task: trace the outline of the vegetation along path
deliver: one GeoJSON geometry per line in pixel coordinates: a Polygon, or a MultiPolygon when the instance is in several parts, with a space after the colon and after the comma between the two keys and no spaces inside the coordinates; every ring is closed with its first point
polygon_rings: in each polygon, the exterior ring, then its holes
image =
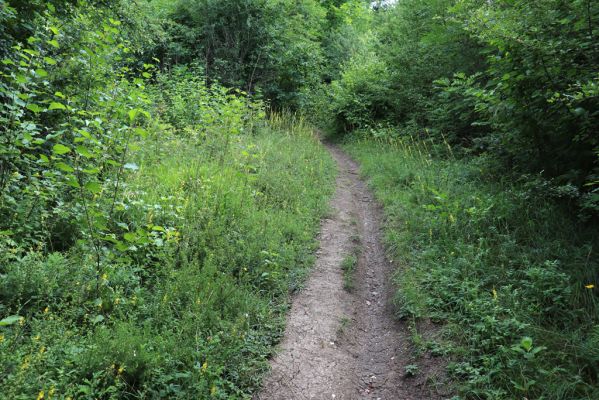
{"type": "Polygon", "coordinates": [[[390,303],[393,292],[391,281],[392,267],[385,256],[381,241],[380,210],[365,183],[358,178],[358,165],[337,147],[328,146],[339,167],[336,192],[332,200],[332,213],[322,223],[317,262],[305,288],[294,299],[280,351],[272,361],[272,372],[265,380],[262,392],[256,395],[256,400],[281,399],[435,399],[423,383],[427,374],[422,374],[417,378],[404,378],[411,352],[409,338],[403,326],[394,318],[390,303]]]}

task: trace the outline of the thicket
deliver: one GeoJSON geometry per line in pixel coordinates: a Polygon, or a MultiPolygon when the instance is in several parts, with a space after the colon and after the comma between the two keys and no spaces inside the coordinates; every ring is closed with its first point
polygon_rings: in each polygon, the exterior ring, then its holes
{"type": "Polygon", "coordinates": [[[281,335],[289,290],[299,287],[312,259],[314,239],[332,185],[333,165],[307,125],[289,115],[267,117],[265,104],[241,91],[223,87],[214,81],[208,86],[202,69],[194,65],[159,70],[160,60],[145,59],[144,47],[139,47],[158,25],[130,2],[59,1],[45,2],[0,1],[2,63],[0,72],[0,397],[8,399],[93,398],[246,398],[258,385],[273,346],[281,335]],[[147,23],[152,29],[139,31],[147,23]]]}
{"type": "Polygon", "coordinates": [[[598,208],[599,124],[598,82],[599,48],[596,29],[599,22],[599,4],[587,0],[565,1],[553,0],[531,1],[434,0],[406,0],[371,12],[373,22],[355,31],[364,39],[341,69],[340,76],[325,90],[326,95],[317,102],[323,124],[333,120],[332,130],[339,132],[389,126],[400,128],[401,133],[422,139],[434,138],[441,146],[445,140],[460,154],[479,156],[488,159],[496,179],[509,174],[515,179],[527,175],[525,179],[538,181],[539,190],[548,198],[560,198],[566,207],[572,207],[585,218],[596,217],[598,208]]]}
{"type": "Polygon", "coordinates": [[[382,3],[368,11],[370,22],[361,26],[347,20],[357,37],[348,48],[349,57],[341,63],[338,76],[314,94],[311,111],[330,132],[348,140],[348,149],[361,162],[388,214],[387,242],[394,259],[400,260],[397,302],[399,317],[412,321],[433,320],[443,326],[445,343],[423,343],[429,351],[450,358],[449,371],[460,398],[504,399],[509,398],[586,399],[597,398],[599,362],[596,350],[599,312],[596,287],[599,279],[598,235],[599,163],[599,46],[596,38],[599,10],[596,1],[548,1],[406,0],[382,3]]]}

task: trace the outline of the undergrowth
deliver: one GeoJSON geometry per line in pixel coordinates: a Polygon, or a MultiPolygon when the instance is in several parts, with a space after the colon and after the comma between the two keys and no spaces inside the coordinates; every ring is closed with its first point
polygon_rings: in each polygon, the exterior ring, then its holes
{"type": "Polygon", "coordinates": [[[396,303],[399,317],[431,320],[442,325],[445,338],[451,340],[442,353],[450,353],[449,373],[456,383],[457,399],[599,399],[599,324],[597,235],[592,226],[572,219],[571,213],[539,195],[539,189],[530,183],[511,183],[486,180],[485,162],[448,159],[431,159],[428,145],[407,139],[385,140],[359,140],[357,135],[344,146],[362,164],[362,171],[369,179],[386,211],[386,242],[393,258],[402,261],[396,276],[398,288],[396,303]]]}
{"type": "MultiPolygon", "coordinates": [[[[149,90],[155,116],[147,125],[143,136],[130,140],[125,168],[117,178],[115,194],[107,189],[115,186],[114,175],[99,176],[97,190],[82,203],[106,234],[86,236],[86,224],[77,220],[59,221],[63,214],[47,214],[46,225],[61,226],[60,246],[23,246],[13,239],[0,237],[0,316],[10,316],[0,320],[0,399],[150,399],[250,398],[268,367],[267,359],[282,334],[289,292],[299,287],[313,262],[317,230],[333,186],[334,164],[304,121],[286,114],[266,118],[261,102],[250,101],[243,93],[230,91],[215,84],[208,90],[202,80],[182,69],[149,90]]],[[[61,209],[84,213],[75,202],[65,195],[61,209]]]]}

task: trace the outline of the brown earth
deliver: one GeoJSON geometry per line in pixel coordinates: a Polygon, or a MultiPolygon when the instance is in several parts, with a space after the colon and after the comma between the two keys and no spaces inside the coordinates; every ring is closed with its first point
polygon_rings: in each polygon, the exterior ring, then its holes
{"type": "Polygon", "coordinates": [[[413,377],[406,377],[406,366],[415,363],[407,323],[399,321],[394,317],[391,302],[394,292],[392,277],[395,267],[387,260],[381,240],[381,210],[364,182],[358,177],[358,165],[337,147],[327,146],[339,167],[335,196],[331,201],[332,215],[322,222],[317,261],[304,289],[295,296],[288,318],[285,334],[278,354],[271,360],[272,372],[265,380],[261,392],[255,396],[254,400],[313,399],[377,399],[386,400],[439,399],[443,397],[432,387],[442,379],[442,360],[425,356],[418,360],[419,372],[413,377]],[[350,291],[345,289],[341,264],[344,258],[360,251],[354,277],[354,288],[350,291]]]}

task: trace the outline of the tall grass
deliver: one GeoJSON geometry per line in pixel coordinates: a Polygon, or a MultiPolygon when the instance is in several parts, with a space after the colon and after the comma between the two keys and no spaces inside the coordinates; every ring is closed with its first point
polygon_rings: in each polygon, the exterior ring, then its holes
{"type": "Polygon", "coordinates": [[[399,318],[428,319],[440,323],[449,341],[443,345],[450,356],[449,373],[455,379],[459,398],[480,399],[540,398],[545,399],[599,399],[599,312],[596,286],[599,282],[596,229],[577,220],[562,206],[545,197],[534,182],[513,183],[487,179],[485,162],[457,160],[452,157],[441,159],[430,156],[436,150],[429,143],[408,138],[388,139],[353,139],[344,146],[361,164],[386,212],[386,241],[393,258],[399,260],[397,304],[399,318]]]}
{"type": "Polygon", "coordinates": [[[0,287],[0,308],[4,311],[24,316],[22,323],[0,328],[0,399],[63,398],[92,399],[207,398],[225,399],[248,398],[269,366],[267,360],[282,333],[289,292],[299,286],[313,262],[317,229],[333,187],[334,166],[329,156],[304,125],[300,127],[280,117],[275,123],[260,123],[247,134],[230,134],[230,140],[221,140],[227,132],[211,136],[188,135],[162,126],[154,129],[152,135],[134,146],[139,148],[136,165],[123,183],[123,196],[115,206],[115,221],[126,230],[127,248],[105,250],[105,263],[99,291],[95,290],[93,270],[88,255],[77,250],[48,256],[35,252],[18,259],[0,256],[4,263],[0,287]]]}

